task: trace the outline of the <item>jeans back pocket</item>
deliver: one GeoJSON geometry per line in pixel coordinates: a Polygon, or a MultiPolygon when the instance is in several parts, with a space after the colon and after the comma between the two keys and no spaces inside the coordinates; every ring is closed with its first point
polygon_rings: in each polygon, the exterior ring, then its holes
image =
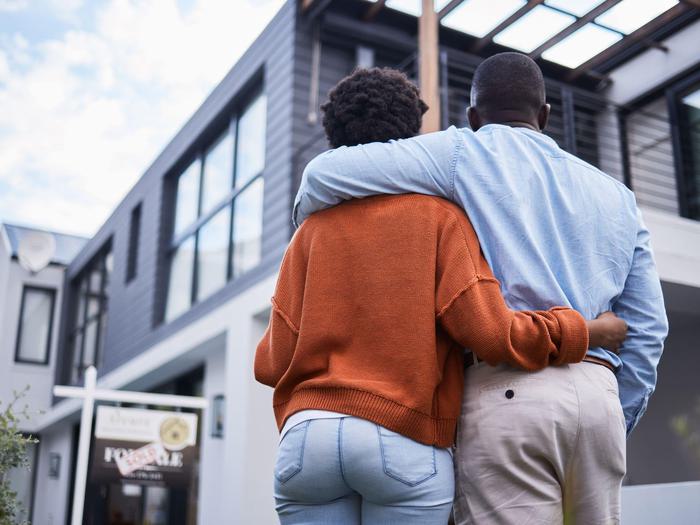
{"type": "Polygon", "coordinates": [[[306,421],[298,424],[291,428],[286,434],[279,445],[277,457],[274,471],[276,479],[282,483],[284,483],[288,481],[302,470],[305,444],[308,427],[311,421],[306,421]]]}
{"type": "Polygon", "coordinates": [[[402,435],[377,425],[384,472],[390,477],[410,486],[415,486],[429,479],[437,474],[435,455],[435,450],[433,446],[421,444],[402,435]]]}

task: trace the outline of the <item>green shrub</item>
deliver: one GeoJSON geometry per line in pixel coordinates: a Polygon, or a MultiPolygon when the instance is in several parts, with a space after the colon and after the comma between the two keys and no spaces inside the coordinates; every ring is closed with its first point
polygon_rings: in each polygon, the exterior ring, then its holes
{"type": "Polygon", "coordinates": [[[6,404],[0,401],[0,525],[28,525],[28,521],[23,518],[26,514],[26,510],[21,508],[16,498],[17,494],[11,489],[7,476],[9,471],[16,468],[29,468],[29,460],[27,456],[27,446],[37,442],[36,438],[26,436],[19,431],[19,425],[20,421],[29,419],[29,413],[26,405],[19,411],[16,404],[25,396],[29,386],[23,392],[15,392],[12,401],[6,404]]]}

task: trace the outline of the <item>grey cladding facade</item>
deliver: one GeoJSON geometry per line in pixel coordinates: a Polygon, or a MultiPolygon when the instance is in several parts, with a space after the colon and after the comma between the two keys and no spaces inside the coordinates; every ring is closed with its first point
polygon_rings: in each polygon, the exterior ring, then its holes
{"type": "Polygon", "coordinates": [[[108,315],[99,372],[102,376],[127,362],[158,341],[213,309],[222,302],[275,271],[291,233],[291,212],[289,196],[292,192],[291,162],[292,150],[292,133],[295,2],[289,0],[260,36],[151,165],[106,222],[67,268],[66,281],[70,288],[63,305],[57,384],[69,381],[71,351],[67,338],[75,321],[77,290],[73,289],[84,269],[106,245],[111,245],[114,263],[108,297],[108,315]],[[224,124],[256,90],[261,88],[267,99],[262,251],[262,260],[256,268],[238,278],[170,323],[163,322],[167,277],[166,247],[172,230],[175,179],[196,153],[214,139],[224,124]],[[133,279],[127,281],[132,210],[141,205],[140,231],[135,249],[137,265],[133,279]]]}

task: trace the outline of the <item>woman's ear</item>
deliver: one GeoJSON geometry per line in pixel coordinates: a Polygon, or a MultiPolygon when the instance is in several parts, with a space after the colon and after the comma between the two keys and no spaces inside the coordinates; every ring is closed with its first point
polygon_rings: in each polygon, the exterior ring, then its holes
{"type": "Polygon", "coordinates": [[[477,131],[482,125],[481,118],[476,108],[470,105],[467,109],[467,115],[468,121],[470,126],[473,131],[477,131]]]}

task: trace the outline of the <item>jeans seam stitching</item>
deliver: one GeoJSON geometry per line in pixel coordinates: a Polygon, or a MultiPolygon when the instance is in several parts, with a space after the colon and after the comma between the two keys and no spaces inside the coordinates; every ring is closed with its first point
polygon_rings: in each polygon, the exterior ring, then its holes
{"type": "Polygon", "coordinates": [[[309,420],[304,423],[304,432],[301,444],[301,448],[299,458],[299,464],[298,468],[293,471],[289,476],[283,479],[279,476],[275,476],[280,483],[284,484],[290,480],[299,473],[303,469],[303,465],[305,446],[306,439],[309,425],[311,421],[309,420]]]}
{"type": "Polygon", "coordinates": [[[348,483],[345,477],[343,456],[342,449],[342,432],[344,424],[344,418],[340,418],[338,426],[338,434],[337,438],[338,448],[339,464],[341,477],[344,483],[349,487],[348,483]]]}

